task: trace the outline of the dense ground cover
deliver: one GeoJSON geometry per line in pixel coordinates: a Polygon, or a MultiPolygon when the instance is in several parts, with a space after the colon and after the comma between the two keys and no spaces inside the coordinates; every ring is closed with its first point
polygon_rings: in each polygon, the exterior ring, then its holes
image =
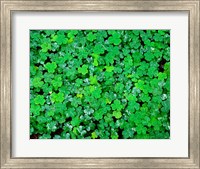
{"type": "Polygon", "coordinates": [[[57,139],[118,139],[125,138],[132,139],[136,138],[149,139],[165,139],[170,137],[170,34],[170,30],[30,30],[30,138],[48,139],[52,138],[57,139]]]}

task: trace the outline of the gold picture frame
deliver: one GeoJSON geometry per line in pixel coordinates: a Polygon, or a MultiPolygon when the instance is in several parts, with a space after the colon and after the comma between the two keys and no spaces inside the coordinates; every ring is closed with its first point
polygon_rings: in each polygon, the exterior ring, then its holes
{"type": "Polygon", "coordinates": [[[95,1],[96,0],[80,1],[73,0],[65,1],[24,1],[18,0],[14,1],[6,0],[1,0],[1,45],[0,49],[1,53],[0,65],[1,63],[0,72],[1,80],[0,78],[1,93],[0,97],[1,133],[1,168],[8,168],[6,169],[15,168],[200,168],[200,155],[199,112],[199,80],[200,67],[199,62],[199,27],[200,21],[199,16],[199,0],[171,0],[167,1],[163,0],[151,0],[147,1],[139,0],[130,0],[124,1],[120,0],[116,1],[115,0],[95,1]],[[12,24],[11,19],[12,13],[15,11],[134,11],[151,11],[155,12],[160,11],[189,11],[189,71],[189,123],[189,157],[185,158],[125,158],[38,158],[14,158],[11,156],[12,148],[12,137],[11,133],[12,121],[11,113],[12,109],[11,104],[12,100],[11,67],[12,52],[11,47],[12,42],[11,29],[12,24]]]}

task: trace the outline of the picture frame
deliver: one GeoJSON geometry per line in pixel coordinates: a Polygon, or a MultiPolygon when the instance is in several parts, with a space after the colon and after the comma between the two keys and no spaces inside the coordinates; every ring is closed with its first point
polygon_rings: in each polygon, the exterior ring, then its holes
{"type": "Polygon", "coordinates": [[[1,104],[0,108],[1,122],[1,168],[200,168],[200,158],[199,113],[199,65],[199,6],[200,0],[180,1],[175,0],[167,1],[162,0],[156,1],[155,0],[145,1],[141,0],[137,1],[132,0],[128,1],[116,0],[98,1],[19,1],[15,1],[1,0],[1,68],[0,66],[1,78],[0,82],[1,88],[1,93],[0,100],[1,104]],[[29,157],[25,158],[16,158],[12,157],[12,122],[13,120],[11,111],[12,112],[12,66],[11,61],[13,52],[11,47],[12,41],[12,34],[11,30],[12,26],[11,18],[13,11],[52,11],[56,12],[63,11],[128,11],[137,12],[141,11],[145,12],[152,11],[156,12],[163,11],[189,11],[189,35],[188,39],[189,43],[189,71],[188,69],[189,77],[189,108],[188,112],[189,118],[188,125],[189,123],[189,137],[188,135],[189,143],[189,156],[186,158],[170,158],[160,157],[154,158],[150,157],[140,158],[141,157],[127,158],[124,157],[120,158],[100,158],[96,157],[92,158],[83,157],[71,158],[42,158],[38,157],[32,158],[29,157]]]}

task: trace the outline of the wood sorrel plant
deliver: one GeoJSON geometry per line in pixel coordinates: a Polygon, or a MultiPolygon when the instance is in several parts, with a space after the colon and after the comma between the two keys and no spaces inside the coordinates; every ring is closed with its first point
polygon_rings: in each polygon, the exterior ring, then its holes
{"type": "Polygon", "coordinates": [[[170,51],[170,30],[31,30],[30,33],[30,138],[51,139],[166,139],[170,137],[170,51]]]}

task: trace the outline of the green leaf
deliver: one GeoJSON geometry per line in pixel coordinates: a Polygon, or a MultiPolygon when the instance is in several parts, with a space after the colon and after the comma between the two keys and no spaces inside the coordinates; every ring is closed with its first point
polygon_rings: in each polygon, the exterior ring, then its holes
{"type": "Polygon", "coordinates": [[[131,111],[129,112],[134,112],[135,110],[139,110],[140,106],[141,105],[134,100],[130,100],[128,103],[127,110],[131,111]]]}
{"type": "Polygon", "coordinates": [[[149,51],[144,54],[146,60],[150,62],[154,57],[153,53],[149,51]]]}
{"type": "Polygon", "coordinates": [[[53,36],[52,41],[56,41],[59,45],[64,44],[66,44],[68,42],[68,38],[64,35],[64,31],[58,31],[57,35],[53,36]]]}
{"type": "Polygon", "coordinates": [[[148,94],[146,94],[142,93],[140,97],[140,99],[144,102],[149,102],[150,100],[150,98],[148,94]]]}
{"type": "Polygon", "coordinates": [[[54,73],[56,68],[57,68],[57,64],[54,62],[50,63],[49,61],[46,65],[45,63],[45,67],[49,73],[54,73]]]}
{"type": "Polygon", "coordinates": [[[57,122],[55,121],[53,121],[49,123],[48,122],[46,126],[48,131],[50,131],[55,132],[57,129],[57,122]]]}
{"type": "Polygon", "coordinates": [[[144,134],[145,135],[147,131],[147,128],[142,125],[138,125],[136,128],[137,133],[140,134],[144,134]]]}
{"type": "Polygon", "coordinates": [[[102,90],[98,87],[96,87],[92,93],[92,96],[95,98],[100,98],[101,96],[102,90]]]}
{"type": "Polygon", "coordinates": [[[51,139],[51,135],[49,134],[43,134],[43,135],[38,138],[40,139],[51,139]]]}
{"type": "Polygon", "coordinates": [[[51,44],[47,42],[45,44],[44,42],[41,46],[42,50],[42,52],[47,52],[50,48],[51,50],[51,44]]]}
{"type": "Polygon", "coordinates": [[[98,83],[97,80],[97,75],[93,75],[95,76],[90,76],[89,80],[90,78],[90,84],[97,84],[98,83]]]}
{"type": "Polygon", "coordinates": [[[123,130],[122,134],[124,139],[132,138],[134,134],[134,132],[131,128],[127,127],[123,130]]]}
{"type": "Polygon", "coordinates": [[[41,111],[41,107],[37,104],[31,104],[30,108],[30,112],[35,116],[39,116],[41,111]]]}
{"type": "Polygon", "coordinates": [[[109,37],[108,40],[111,44],[118,45],[121,43],[120,34],[116,32],[112,34],[113,35],[109,37]]]}
{"type": "Polygon", "coordinates": [[[114,59],[115,55],[114,54],[110,52],[111,53],[106,54],[105,59],[106,65],[113,64],[114,63],[114,59]]]}
{"type": "Polygon", "coordinates": [[[52,111],[48,111],[47,114],[47,116],[51,116],[50,117],[54,116],[54,111],[50,110],[52,111]]]}
{"type": "Polygon", "coordinates": [[[100,44],[96,44],[94,47],[93,52],[98,55],[101,54],[103,54],[105,50],[104,49],[102,45],[100,44]]]}
{"type": "Polygon", "coordinates": [[[35,88],[39,87],[39,88],[43,86],[44,82],[43,83],[42,78],[38,77],[36,77],[32,80],[34,81],[32,82],[34,87],[37,87],[35,88]]]}
{"type": "Polygon", "coordinates": [[[88,66],[87,65],[83,65],[83,66],[78,68],[78,72],[84,75],[86,75],[88,72],[88,66]]]}
{"type": "Polygon", "coordinates": [[[96,133],[97,132],[92,132],[91,136],[93,140],[94,139],[98,137],[96,133]]]}
{"type": "Polygon", "coordinates": [[[60,76],[56,76],[54,79],[53,81],[52,79],[52,84],[55,89],[57,89],[57,88],[62,86],[63,82],[62,83],[62,78],[60,76]]]}
{"type": "Polygon", "coordinates": [[[123,107],[120,101],[118,100],[114,100],[114,103],[111,105],[112,109],[112,110],[116,110],[120,111],[123,107]]]}
{"type": "Polygon", "coordinates": [[[96,39],[96,35],[91,32],[87,35],[87,40],[89,40],[91,42],[95,40],[96,39]]]}
{"type": "Polygon", "coordinates": [[[59,92],[60,93],[55,94],[57,93],[53,93],[51,94],[51,98],[52,102],[56,102],[60,103],[64,101],[64,94],[59,92]]]}
{"type": "Polygon", "coordinates": [[[44,96],[40,95],[37,95],[34,100],[34,103],[38,105],[38,104],[43,105],[44,105],[45,101],[44,96]]]}
{"type": "Polygon", "coordinates": [[[115,69],[114,68],[113,66],[105,66],[107,72],[111,72],[115,69]]]}
{"type": "Polygon", "coordinates": [[[136,88],[140,89],[141,90],[145,89],[144,88],[144,81],[142,80],[137,80],[139,81],[135,84],[136,88]]]}
{"type": "Polygon", "coordinates": [[[74,117],[76,118],[73,118],[71,122],[72,126],[79,126],[80,122],[81,122],[79,117],[74,117]]]}
{"type": "Polygon", "coordinates": [[[113,114],[114,117],[118,119],[122,117],[122,113],[119,111],[114,111],[113,114]]]}
{"type": "Polygon", "coordinates": [[[167,78],[167,77],[166,73],[163,73],[159,72],[158,75],[158,80],[163,80],[167,78]]]}
{"type": "Polygon", "coordinates": [[[117,83],[115,86],[115,91],[121,93],[123,92],[124,86],[122,83],[117,83]]]}

